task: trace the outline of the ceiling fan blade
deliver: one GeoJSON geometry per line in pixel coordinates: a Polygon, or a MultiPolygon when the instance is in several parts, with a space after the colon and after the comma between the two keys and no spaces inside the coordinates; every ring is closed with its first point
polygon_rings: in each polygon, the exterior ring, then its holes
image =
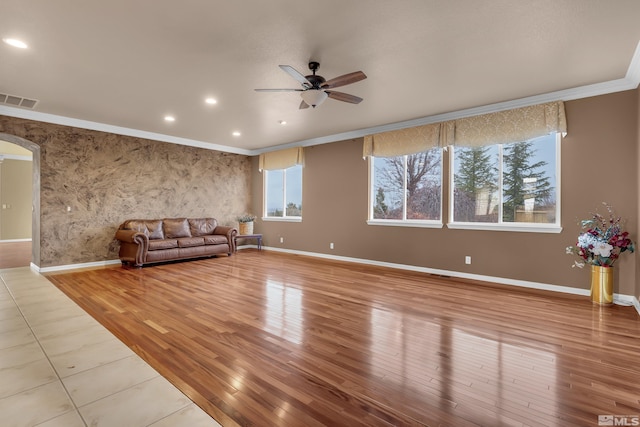
{"type": "Polygon", "coordinates": [[[304,109],[309,108],[309,106],[304,100],[302,101],[301,102],[301,103],[299,107],[299,109],[304,109]]]}
{"type": "Polygon", "coordinates": [[[304,91],[304,89],[290,89],[286,88],[288,89],[254,89],[255,91],[262,92],[285,92],[300,91],[304,91]]]}
{"type": "Polygon", "coordinates": [[[368,77],[361,71],[357,71],[351,73],[340,76],[329,80],[322,84],[320,88],[327,89],[343,86],[354,83],[362,80],[368,77]]]}
{"type": "Polygon", "coordinates": [[[306,88],[312,87],[311,81],[310,83],[305,76],[296,70],[292,67],[288,65],[279,65],[280,68],[291,76],[298,81],[306,88]]]}
{"type": "Polygon", "coordinates": [[[350,103],[356,104],[360,103],[363,99],[359,97],[341,92],[333,91],[324,91],[327,93],[328,97],[337,100],[350,103]]]}

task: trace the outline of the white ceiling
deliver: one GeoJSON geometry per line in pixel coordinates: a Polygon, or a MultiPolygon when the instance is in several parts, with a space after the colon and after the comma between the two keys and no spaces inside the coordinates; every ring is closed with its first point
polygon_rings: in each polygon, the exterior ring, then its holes
{"type": "Polygon", "coordinates": [[[226,1],[111,0],[107,1],[57,0],[2,0],[0,7],[0,38],[20,38],[30,46],[23,51],[0,42],[0,92],[40,100],[34,111],[0,106],[0,114],[57,122],[252,155],[275,146],[329,142],[407,122],[524,98],[561,91],[559,95],[576,94],[575,87],[627,89],[639,83],[628,79],[640,35],[640,0],[372,0],[348,1],[260,0],[226,1]],[[319,73],[327,79],[362,69],[368,79],[337,89],[364,98],[358,106],[330,99],[316,109],[299,110],[300,93],[258,93],[254,88],[297,88],[301,85],[277,66],[285,63],[308,75],[308,60],[321,62],[319,73]],[[203,103],[206,96],[216,97],[218,104],[210,106],[203,103]],[[162,120],[167,113],[176,116],[173,124],[162,120]],[[242,132],[240,138],[230,135],[235,130],[242,132]]]}

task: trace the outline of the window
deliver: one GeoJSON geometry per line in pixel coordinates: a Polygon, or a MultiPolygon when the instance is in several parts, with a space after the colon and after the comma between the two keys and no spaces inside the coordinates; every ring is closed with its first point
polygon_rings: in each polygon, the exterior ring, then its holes
{"type": "Polygon", "coordinates": [[[268,170],[264,171],[265,175],[265,213],[264,217],[267,219],[275,219],[280,218],[285,219],[300,220],[302,216],[302,165],[297,165],[286,169],[268,170]]]}
{"type": "Polygon", "coordinates": [[[559,160],[560,134],[555,133],[526,141],[469,148],[459,147],[450,149],[452,178],[450,225],[467,225],[471,228],[486,228],[482,225],[501,226],[507,228],[515,226],[519,227],[542,228],[552,226],[559,227],[559,160]]]}
{"type": "Polygon", "coordinates": [[[392,225],[421,225],[436,224],[441,225],[442,183],[442,154],[441,149],[436,148],[415,154],[392,157],[371,157],[370,178],[370,205],[369,224],[374,223],[392,225]]]}

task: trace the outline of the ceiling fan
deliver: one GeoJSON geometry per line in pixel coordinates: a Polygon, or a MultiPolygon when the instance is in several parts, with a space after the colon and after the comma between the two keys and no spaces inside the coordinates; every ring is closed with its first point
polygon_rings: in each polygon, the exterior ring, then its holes
{"type": "Polygon", "coordinates": [[[341,92],[330,90],[331,89],[360,81],[367,77],[362,71],[358,71],[350,73],[328,80],[321,76],[315,74],[321,64],[312,60],[308,65],[313,74],[305,76],[289,65],[279,65],[280,68],[302,84],[302,89],[254,89],[259,92],[287,92],[292,91],[301,92],[302,101],[299,108],[304,109],[310,106],[314,108],[318,106],[328,98],[350,103],[356,104],[360,103],[363,99],[359,97],[341,92]]]}

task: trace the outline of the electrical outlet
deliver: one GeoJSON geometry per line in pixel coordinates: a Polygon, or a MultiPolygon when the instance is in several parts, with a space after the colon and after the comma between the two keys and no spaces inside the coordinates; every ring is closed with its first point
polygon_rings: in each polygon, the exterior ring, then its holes
{"type": "Polygon", "coordinates": [[[282,237],[280,237],[280,243],[284,243],[284,238],[282,237]]]}
{"type": "Polygon", "coordinates": [[[332,241],[330,244],[330,249],[334,249],[334,244],[332,241]]]}
{"type": "Polygon", "coordinates": [[[471,264],[471,256],[465,256],[465,264],[471,264]]]}

